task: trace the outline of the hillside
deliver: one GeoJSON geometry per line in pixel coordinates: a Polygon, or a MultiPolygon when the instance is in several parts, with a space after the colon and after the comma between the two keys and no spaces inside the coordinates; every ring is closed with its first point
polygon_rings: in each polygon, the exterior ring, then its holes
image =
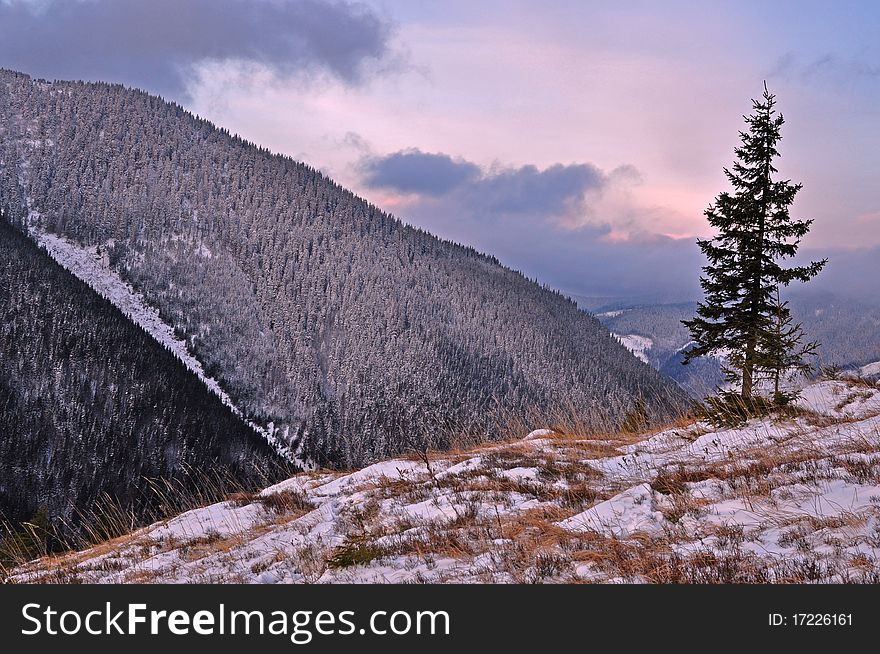
{"type": "Polygon", "coordinates": [[[254,146],[162,99],[115,85],[41,81],[3,70],[0,74],[0,205],[37,240],[49,234],[106,256],[111,269],[143,296],[247,418],[267,427],[272,422],[301,459],[320,465],[356,466],[422,447],[438,449],[500,436],[499,424],[537,418],[548,420],[573,417],[594,425],[618,425],[640,398],[654,419],[673,416],[686,402],[679,388],[631,356],[597,320],[580,312],[574,303],[471,249],[440,240],[385,214],[306,165],[254,146]]]}
{"type": "Polygon", "coordinates": [[[826,381],[808,386],[790,415],[748,423],[740,428],[715,429],[706,424],[682,422],[655,434],[590,436],[538,430],[519,440],[444,455],[388,461],[353,472],[301,473],[256,495],[240,494],[227,501],[195,510],[85,551],[33,562],[12,571],[15,582],[78,581],[109,583],[154,582],[615,582],[687,583],[762,582],[880,582],[880,387],[864,380],[826,381]]]}
{"type": "Polygon", "coordinates": [[[263,440],[215,396],[173,354],[128,320],[118,309],[64,269],[0,216],[0,305],[3,313],[0,334],[0,516],[16,524],[41,512],[65,533],[64,522],[75,531],[81,517],[97,507],[107,511],[105,496],[135,521],[153,519],[159,498],[147,491],[148,481],[173,480],[185,489],[200,485],[206,477],[252,487],[277,477],[281,461],[263,440]]]}

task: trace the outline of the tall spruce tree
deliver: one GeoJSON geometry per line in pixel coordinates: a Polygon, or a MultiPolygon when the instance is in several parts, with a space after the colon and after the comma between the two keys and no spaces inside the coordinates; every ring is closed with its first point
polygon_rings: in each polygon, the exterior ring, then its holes
{"type": "Polygon", "coordinates": [[[794,281],[807,282],[824,267],[826,260],[785,268],[781,262],[796,255],[801,238],[808,233],[812,221],[792,219],[789,209],[802,185],[773,178],[778,171],[773,162],[779,155],[778,147],[785,118],[775,110],[775,96],[768,92],[765,82],[762,100],[753,100],[753,114],[744,116],[748,129],[740,133],[741,145],[735,149],[736,160],[732,169],[723,169],[732,187],[732,192],[722,192],[704,213],[717,235],[711,239],[696,241],[708,261],[701,282],[705,297],[699,305],[694,319],[683,322],[689,329],[696,345],[685,354],[684,363],[700,356],[723,353],[728,359],[727,374],[730,382],[741,380],[741,395],[747,398],[752,396],[755,382],[765,363],[775,361],[773,365],[792,360],[778,354],[779,347],[785,345],[775,333],[779,306],[775,299],[778,288],[794,281]]]}

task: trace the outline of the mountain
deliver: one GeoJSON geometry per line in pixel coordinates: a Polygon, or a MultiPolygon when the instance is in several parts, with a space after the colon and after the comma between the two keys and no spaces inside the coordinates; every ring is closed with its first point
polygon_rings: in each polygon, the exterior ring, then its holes
{"type": "Polygon", "coordinates": [[[681,321],[694,315],[697,303],[687,303],[632,305],[624,301],[618,301],[612,304],[596,307],[597,318],[620,339],[622,343],[665,376],[673,380],[693,397],[702,398],[712,393],[716,387],[724,383],[720,359],[705,357],[693,361],[687,366],[683,365],[683,352],[691,342],[690,334],[681,321]]]}
{"type": "MultiPolygon", "coordinates": [[[[697,303],[656,304],[640,305],[619,301],[595,308],[597,316],[627,347],[664,374],[678,383],[695,397],[704,397],[723,381],[719,359],[705,358],[696,360],[687,366],[681,365],[683,351],[691,341],[690,334],[680,321],[694,316],[697,303]]],[[[820,342],[815,362],[818,366],[854,369],[880,359],[880,308],[827,292],[802,289],[786,294],[794,319],[802,324],[808,339],[820,342]]]]}
{"type": "Polygon", "coordinates": [[[57,580],[97,583],[365,583],[801,583],[880,582],[878,523],[880,516],[880,388],[858,381],[823,381],[807,386],[787,415],[755,419],[737,428],[716,428],[707,423],[681,422],[660,432],[608,434],[604,437],[538,430],[518,440],[477,450],[382,462],[361,470],[298,475],[258,493],[199,508],[92,549],[28,563],[12,571],[12,580],[22,583],[57,580]],[[105,566],[108,556],[121,565],[105,566]]]}
{"type": "Polygon", "coordinates": [[[114,271],[153,307],[250,421],[273,426],[300,458],[318,465],[355,466],[412,449],[443,449],[453,444],[500,436],[503,424],[538,416],[549,421],[573,417],[594,425],[618,425],[639,401],[658,420],[676,414],[686,403],[680,389],[630,355],[598,321],[580,311],[574,302],[500,265],[496,259],[401,223],[306,165],[255,146],[159,98],[117,85],[42,81],[8,71],[0,73],[0,203],[16,223],[35,237],[49,232],[81,247],[100,249],[114,271]]]}
{"type": "Polygon", "coordinates": [[[278,477],[282,461],[254,430],[245,424],[182,363],[110,303],[64,269],[0,216],[0,366],[0,516],[16,524],[41,513],[64,532],[75,531],[82,517],[91,520],[91,511],[111,497],[115,507],[137,519],[152,519],[160,498],[144,490],[151,484],[171,483],[181,491],[201,486],[204,479],[215,479],[218,487],[229,484],[252,486],[278,477]]]}

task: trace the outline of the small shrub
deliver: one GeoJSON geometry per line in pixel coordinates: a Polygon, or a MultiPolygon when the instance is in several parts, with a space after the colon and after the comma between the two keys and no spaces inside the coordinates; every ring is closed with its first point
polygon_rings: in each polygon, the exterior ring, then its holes
{"type": "Polygon", "coordinates": [[[781,407],[772,400],[761,396],[753,396],[747,397],[735,392],[722,392],[717,395],[707,399],[703,405],[698,408],[698,417],[709,422],[717,427],[737,427],[755,418],[765,418],[781,407]]]}
{"type": "Polygon", "coordinates": [[[621,426],[622,431],[629,433],[638,433],[647,429],[650,423],[645,405],[641,398],[637,398],[632,409],[627,414],[621,426]]]}
{"type": "Polygon", "coordinates": [[[570,567],[570,559],[553,553],[544,552],[538,554],[534,560],[532,574],[528,576],[528,580],[532,583],[538,583],[558,577],[566,572],[570,567]]]}
{"type": "Polygon", "coordinates": [[[687,490],[686,482],[677,475],[665,473],[659,473],[651,483],[650,486],[653,491],[666,495],[684,494],[687,490]]]}
{"type": "Polygon", "coordinates": [[[596,502],[600,495],[598,491],[586,484],[578,484],[568,486],[563,493],[560,499],[561,506],[568,509],[581,509],[596,502]]]}
{"type": "Polygon", "coordinates": [[[835,365],[824,366],[820,368],[820,378],[828,380],[840,380],[843,370],[841,366],[834,364],[835,365]]]}
{"type": "Polygon", "coordinates": [[[266,510],[279,514],[303,512],[307,512],[313,510],[314,506],[308,499],[305,494],[298,490],[294,489],[289,489],[260,496],[256,499],[263,504],[266,510]]]}
{"type": "Polygon", "coordinates": [[[226,497],[226,501],[239,508],[251,504],[259,499],[254,493],[241,491],[242,492],[236,492],[231,494],[226,497]]]}
{"type": "Polygon", "coordinates": [[[340,569],[362,565],[366,565],[383,555],[384,551],[378,546],[357,541],[350,541],[334,549],[332,556],[327,561],[327,566],[332,569],[340,569]]]}
{"type": "Polygon", "coordinates": [[[687,493],[687,483],[704,481],[712,476],[706,471],[697,470],[695,471],[688,471],[684,466],[680,465],[677,470],[663,470],[659,472],[650,485],[653,490],[665,495],[673,495],[687,493]]]}

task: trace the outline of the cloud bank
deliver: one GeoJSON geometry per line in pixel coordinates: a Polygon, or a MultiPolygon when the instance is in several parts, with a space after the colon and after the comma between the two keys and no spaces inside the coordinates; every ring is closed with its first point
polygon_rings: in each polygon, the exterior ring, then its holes
{"type": "Polygon", "coordinates": [[[366,184],[371,187],[388,189],[404,193],[416,193],[431,196],[440,196],[464,185],[477,181],[482,173],[476,164],[441,153],[424,153],[417,149],[409,149],[381,157],[370,157],[362,163],[366,184]]]}
{"type": "Polygon", "coordinates": [[[50,79],[78,79],[118,81],[174,96],[184,92],[189,71],[203,62],[242,62],[260,65],[283,77],[304,73],[327,73],[347,83],[361,82],[369,65],[389,57],[392,26],[365,5],[325,0],[116,0],[6,0],[0,3],[0,65],[50,79]]]}
{"type": "MultiPolygon", "coordinates": [[[[699,287],[700,268],[705,264],[692,236],[678,238],[660,233],[670,210],[661,206],[641,206],[628,197],[625,189],[640,182],[639,172],[629,165],[606,172],[591,163],[549,165],[543,169],[533,165],[482,167],[463,158],[411,148],[380,156],[368,153],[357,166],[369,197],[405,219],[446,238],[467,243],[499,257],[505,263],[564,291],[592,297],[625,298],[645,303],[699,299],[703,295],[699,287]]],[[[827,291],[872,303],[876,303],[876,281],[880,275],[879,249],[854,249],[805,246],[795,263],[829,257],[829,267],[807,288],[827,291]]],[[[862,215],[862,222],[875,223],[878,213],[862,215]]]]}
{"type": "Polygon", "coordinates": [[[514,167],[495,166],[485,171],[475,163],[443,153],[429,153],[416,149],[408,149],[383,156],[368,156],[360,164],[366,186],[404,194],[417,194],[433,199],[444,198],[457,204],[459,209],[486,218],[494,216],[529,215],[558,218],[566,217],[586,210],[590,193],[600,193],[610,182],[610,177],[592,164],[555,164],[542,170],[533,165],[514,167]]]}
{"type": "Polygon", "coordinates": [[[590,163],[508,166],[498,164],[485,168],[463,158],[411,148],[381,156],[367,155],[358,165],[365,187],[378,191],[374,199],[402,217],[447,238],[467,243],[498,256],[503,262],[567,292],[597,296],[645,295],[648,286],[652,300],[676,300],[693,297],[697,292],[698,253],[692,239],[673,239],[636,227],[622,235],[615,231],[622,214],[630,214],[638,209],[617,203],[627,186],[639,182],[638,172],[629,165],[606,172],[590,163]]]}

